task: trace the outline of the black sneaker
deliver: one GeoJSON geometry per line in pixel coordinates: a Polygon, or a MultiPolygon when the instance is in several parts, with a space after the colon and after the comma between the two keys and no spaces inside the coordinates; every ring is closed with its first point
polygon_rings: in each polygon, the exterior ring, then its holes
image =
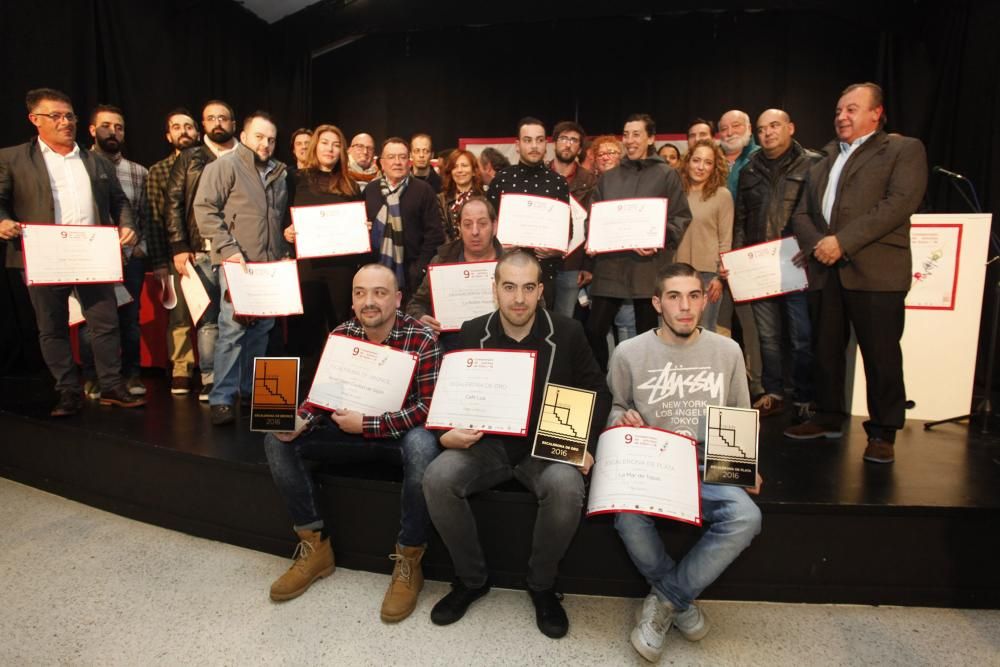
{"type": "Polygon", "coordinates": [[[537,591],[529,589],[528,591],[536,610],[536,625],[542,633],[550,638],[557,639],[566,635],[568,631],[568,618],[561,604],[563,595],[552,589],[537,591]]]}
{"type": "Polygon", "coordinates": [[[434,605],[431,612],[431,621],[437,625],[449,625],[461,619],[471,604],[488,593],[491,587],[489,580],[483,586],[476,588],[470,588],[464,585],[459,579],[452,583],[452,590],[434,605]]]}
{"type": "Polygon", "coordinates": [[[226,404],[218,404],[216,405],[211,405],[211,423],[216,426],[226,425],[235,421],[235,416],[232,405],[226,404]]]}
{"type": "Polygon", "coordinates": [[[120,407],[125,408],[134,408],[143,406],[147,403],[144,397],[131,395],[122,384],[110,390],[103,390],[100,395],[100,404],[120,407]]]}
{"type": "Polygon", "coordinates": [[[214,386],[214,383],[208,383],[201,386],[198,397],[200,402],[209,402],[210,394],[214,386]]]}
{"type": "Polygon", "coordinates": [[[58,401],[49,414],[53,417],[63,417],[74,416],[80,412],[83,406],[83,401],[82,394],[77,391],[62,391],[58,401]]]}

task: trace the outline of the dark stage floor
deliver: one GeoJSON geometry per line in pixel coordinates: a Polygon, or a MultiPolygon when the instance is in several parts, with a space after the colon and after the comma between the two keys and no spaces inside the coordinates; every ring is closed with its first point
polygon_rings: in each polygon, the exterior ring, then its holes
{"type": "MultiPolygon", "coordinates": [[[[852,418],[841,440],[798,442],[781,437],[788,417],[779,416],[762,421],[761,472],[766,481],[758,501],[765,515],[762,535],[708,593],[724,598],[1000,607],[1000,577],[996,572],[1000,507],[1000,435],[981,435],[978,428],[949,424],[925,432],[921,422],[910,421],[897,438],[896,464],[866,464],[861,458],[866,442],[860,419],[852,418]]],[[[164,377],[149,375],[148,407],[132,410],[103,407],[92,401],[78,417],[56,421],[47,416],[53,398],[48,377],[0,377],[0,474],[125,515],[202,536],[281,554],[291,554],[293,535],[266,468],[261,435],[249,432],[249,416],[241,416],[235,427],[211,427],[208,408],[195,395],[172,397],[164,377]]],[[[367,466],[326,470],[320,475],[333,517],[338,558],[344,565],[385,572],[398,518],[398,469],[367,466]]],[[[584,520],[561,576],[566,591],[638,596],[644,588],[606,519],[584,520]]],[[[518,585],[535,509],[531,496],[512,488],[483,494],[476,506],[485,545],[500,585],[518,585]]],[[[426,562],[429,577],[449,578],[451,565],[442,546],[432,543],[426,562]]],[[[664,522],[664,537],[682,550],[697,538],[697,529],[664,522]]]]}

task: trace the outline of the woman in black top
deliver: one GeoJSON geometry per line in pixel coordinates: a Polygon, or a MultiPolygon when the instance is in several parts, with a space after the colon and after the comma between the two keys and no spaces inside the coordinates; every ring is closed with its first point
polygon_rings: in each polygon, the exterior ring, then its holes
{"type": "MultiPolygon", "coordinates": [[[[344,256],[298,260],[304,315],[288,317],[288,354],[302,357],[302,376],[310,377],[318,364],[328,334],[338,325],[351,317],[351,294],[353,277],[359,267],[372,259],[369,253],[344,256]]],[[[334,125],[324,124],[316,128],[310,141],[305,168],[297,171],[291,201],[293,207],[316,206],[361,201],[362,196],[355,182],[348,176],[345,138],[341,130],[334,125]]],[[[294,224],[285,229],[285,239],[294,244],[294,224]]]]}
{"type": "Polygon", "coordinates": [[[466,200],[473,196],[484,196],[484,191],[479,162],[474,154],[466,150],[455,150],[450,155],[442,171],[442,191],[437,195],[447,241],[453,241],[459,237],[458,212],[466,200]]]}

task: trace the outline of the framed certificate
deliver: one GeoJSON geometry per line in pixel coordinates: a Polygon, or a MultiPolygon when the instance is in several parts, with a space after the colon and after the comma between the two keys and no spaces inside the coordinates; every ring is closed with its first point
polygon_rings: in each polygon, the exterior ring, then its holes
{"type": "Polygon", "coordinates": [[[566,251],[569,245],[570,233],[570,206],[566,203],[552,198],[521,194],[506,193],[501,195],[497,232],[497,237],[503,245],[566,251]]]}
{"type": "Polygon", "coordinates": [[[913,275],[910,289],[906,296],[905,305],[906,309],[947,310],[954,310],[958,283],[963,224],[911,224],[910,237],[913,265],[913,275]]]}
{"type": "Polygon", "coordinates": [[[223,262],[222,267],[225,272],[229,292],[235,312],[238,316],[261,317],[269,317],[302,314],[303,310],[297,265],[296,261],[279,261],[263,263],[249,263],[245,265],[233,262],[223,262]]]}
{"type": "Polygon", "coordinates": [[[600,437],[591,482],[587,512],[587,516],[620,512],[638,513],[671,519],[700,526],[702,522],[696,442],[692,439],[667,431],[650,427],[639,428],[619,426],[606,429],[600,437]]]}
{"type": "Polygon", "coordinates": [[[537,352],[531,351],[515,351],[484,349],[468,349],[450,352],[444,355],[426,423],[428,429],[444,429],[461,428],[493,433],[526,436],[530,415],[537,352]]]}
{"type": "Polygon", "coordinates": [[[795,237],[786,237],[778,240],[747,246],[721,254],[722,265],[729,271],[728,283],[735,302],[743,302],[757,300],[808,289],[808,282],[805,269],[796,266],[791,259],[800,251],[795,237]]]}
{"type": "Polygon", "coordinates": [[[308,402],[331,410],[344,409],[354,410],[368,417],[401,410],[416,368],[417,358],[415,354],[337,334],[331,334],[324,349],[307,398],[308,402]]]}
{"type": "Polygon", "coordinates": [[[250,427],[250,431],[273,432],[289,432],[295,429],[298,404],[299,370],[300,359],[296,357],[255,357],[253,364],[253,382],[250,427]]]}
{"type": "Polygon", "coordinates": [[[584,466],[592,425],[593,413],[597,394],[593,391],[549,383],[545,386],[541,409],[531,454],[537,458],[567,463],[579,467],[584,466]]]}
{"type": "Polygon", "coordinates": [[[611,200],[595,203],[591,206],[589,228],[586,242],[588,251],[596,253],[617,252],[629,250],[661,248],[665,248],[668,202],[667,198],[634,198],[611,200]]]}
{"type": "Polygon", "coordinates": [[[704,483],[731,485],[751,488],[755,486],[758,466],[759,418],[759,411],[755,409],[717,406],[708,406],[705,446],[705,460],[704,483]]]}
{"type": "Polygon", "coordinates": [[[431,264],[427,269],[434,318],[440,322],[442,331],[456,331],[460,329],[463,322],[493,311],[496,307],[493,290],[496,261],[431,264]]]}
{"type": "Polygon", "coordinates": [[[302,207],[294,207],[290,209],[295,232],[296,257],[300,259],[367,253],[371,251],[370,235],[367,225],[367,215],[364,201],[348,203],[302,207]]]}
{"type": "Polygon", "coordinates": [[[89,283],[115,283],[123,281],[122,254],[117,227],[100,225],[21,224],[21,238],[25,268],[25,282],[29,285],[78,284],[89,283]]]}

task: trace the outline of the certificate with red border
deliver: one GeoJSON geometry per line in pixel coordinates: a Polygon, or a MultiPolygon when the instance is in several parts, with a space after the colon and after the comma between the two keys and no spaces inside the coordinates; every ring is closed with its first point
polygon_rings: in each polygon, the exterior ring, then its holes
{"type": "Polygon", "coordinates": [[[618,512],[643,514],[670,519],[701,526],[701,505],[696,440],[668,431],[651,427],[638,428],[618,426],[606,429],[600,436],[590,489],[587,516],[618,512]]]}
{"type": "Polygon", "coordinates": [[[735,302],[744,302],[758,300],[804,290],[808,288],[808,281],[805,269],[797,266],[793,263],[793,257],[800,251],[795,237],[786,237],[776,240],[747,246],[720,254],[722,265],[729,271],[728,284],[735,302]]]}
{"type": "Polygon", "coordinates": [[[491,433],[526,436],[530,416],[537,352],[488,349],[467,349],[446,353],[443,358],[425,427],[432,429],[464,428],[491,433]]]}
{"type": "Polygon", "coordinates": [[[588,252],[601,253],[660,248],[665,248],[668,205],[667,198],[629,198],[598,202],[591,205],[589,228],[586,241],[588,252]]]}
{"type": "Polygon", "coordinates": [[[484,261],[480,262],[430,264],[427,269],[434,318],[439,321],[442,331],[456,331],[460,329],[463,322],[493,311],[496,307],[493,290],[496,261],[484,261]]]}
{"type": "Polygon", "coordinates": [[[569,245],[571,216],[570,207],[567,203],[553,198],[523,194],[505,193],[500,196],[500,209],[498,218],[497,237],[503,245],[566,251],[569,245]]]}
{"type": "Polygon", "coordinates": [[[116,283],[123,281],[121,247],[117,227],[101,225],[66,225],[25,223],[21,225],[21,239],[25,268],[25,280],[27,285],[82,284],[116,283]]]}
{"type": "Polygon", "coordinates": [[[244,264],[233,262],[223,262],[222,266],[228,285],[228,290],[236,315],[262,318],[301,314],[303,310],[297,265],[296,261],[284,261],[244,264]]]}
{"type": "Polygon", "coordinates": [[[416,354],[337,334],[331,334],[328,338],[306,401],[330,410],[344,409],[356,411],[368,417],[401,410],[414,375],[418,359],[416,354]]]}
{"type": "Polygon", "coordinates": [[[905,308],[910,309],[937,310],[954,310],[958,283],[963,226],[959,224],[911,224],[910,234],[913,274],[910,288],[905,300],[905,308]]]}
{"type": "Polygon", "coordinates": [[[370,235],[367,225],[367,215],[364,201],[347,203],[290,208],[295,233],[296,256],[300,259],[369,253],[371,249],[370,235]]]}

